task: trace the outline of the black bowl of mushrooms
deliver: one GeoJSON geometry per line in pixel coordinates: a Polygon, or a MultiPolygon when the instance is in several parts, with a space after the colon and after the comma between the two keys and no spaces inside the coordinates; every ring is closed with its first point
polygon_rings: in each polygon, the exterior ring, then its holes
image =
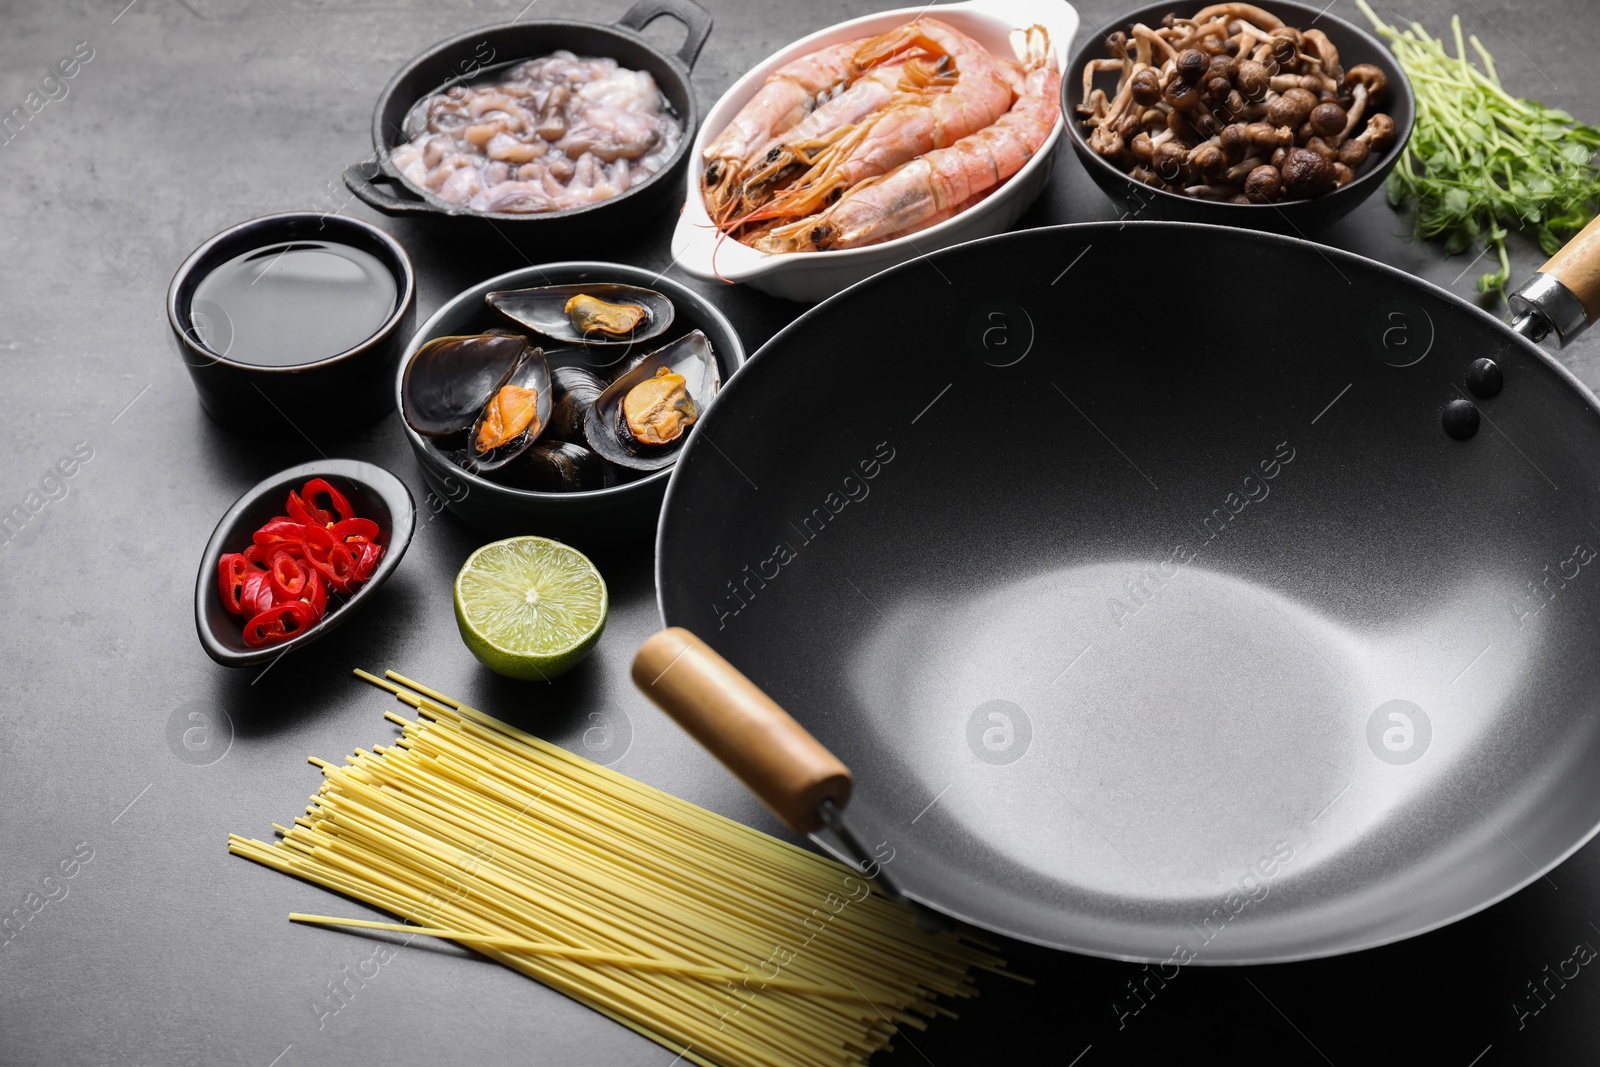
{"type": "Polygon", "coordinates": [[[1062,79],[1062,110],[1072,145],[1092,179],[1114,200],[1128,204],[1124,216],[1222,224],[1301,235],[1340,219],[1384,184],[1411,133],[1414,111],[1413,90],[1388,50],[1369,34],[1312,6],[1279,0],[1266,5],[1167,1],[1136,10],[1085,39],[1062,79]]]}

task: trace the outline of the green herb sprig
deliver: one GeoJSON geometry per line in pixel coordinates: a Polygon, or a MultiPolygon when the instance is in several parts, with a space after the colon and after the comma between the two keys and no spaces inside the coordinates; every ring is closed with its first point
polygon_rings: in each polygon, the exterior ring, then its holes
{"type": "Polygon", "coordinates": [[[1474,34],[1466,38],[1484,66],[1481,71],[1468,59],[1459,17],[1451,18],[1456,56],[1415,21],[1406,31],[1383,22],[1365,0],[1355,0],[1381,37],[1385,37],[1411,83],[1417,103],[1413,135],[1389,179],[1388,198],[1397,207],[1413,204],[1416,238],[1442,240],[1447,254],[1463,253],[1481,238],[1498,252],[1499,268],[1477,278],[1477,291],[1503,297],[1511,271],[1504,238],[1511,229],[1528,229],[1547,255],[1559,250],[1566,236],[1589,223],[1600,195],[1600,170],[1594,165],[1600,129],[1577,122],[1568,112],[1509,95],[1502,86],[1491,55],[1474,34]]]}

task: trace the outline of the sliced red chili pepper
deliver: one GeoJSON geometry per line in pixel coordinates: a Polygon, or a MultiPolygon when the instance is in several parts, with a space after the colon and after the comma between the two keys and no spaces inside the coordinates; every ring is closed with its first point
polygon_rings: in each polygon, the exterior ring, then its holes
{"type": "Polygon", "coordinates": [[[312,605],[302,600],[290,600],[277,605],[253,617],[245,624],[243,638],[246,647],[255,648],[288,640],[315,624],[316,620],[312,605]]]}
{"type": "Polygon", "coordinates": [[[306,574],[312,570],[280,547],[274,552],[268,572],[269,580],[276,600],[299,599],[306,588],[306,574]]]}
{"type": "Polygon", "coordinates": [[[303,505],[310,514],[326,516],[321,523],[325,526],[355,517],[355,513],[345,496],[323,479],[313,478],[305,483],[300,492],[300,497],[303,505]]]}
{"type": "Polygon", "coordinates": [[[341,594],[349,592],[355,577],[356,559],[349,546],[337,543],[327,550],[325,557],[320,559],[313,555],[308,555],[308,562],[320,572],[332,590],[341,594]]]}
{"type": "Polygon", "coordinates": [[[288,492],[285,515],[272,516],[252,535],[252,543],[241,553],[231,554],[219,563],[219,589],[231,610],[246,616],[245,641],[252,648],[288,639],[324,618],[330,593],[348,594],[355,584],[369,579],[386,549],[375,541],[380,532],[377,522],[356,515],[347,498],[324,479],[312,478],[298,491],[288,492]]]}
{"type": "Polygon", "coordinates": [[[321,527],[309,526],[286,519],[275,518],[264,525],[253,534],[254,543],[272,549],[282,547],[293,555],[304,555],[303,545],[307,537],[307,531],[314,530],[321,531],[321,527]]]}
{"type": "Polygon", "coordinates": [[[298,599],[309,604],[312,608],[316,620],[320,620],[326,613],[326,587],[319,572],[313,567],[305,567],[306,581],[305,589],[298,599]]]}
{"type": "Polygon", "coordinates": [[[297,491],[290,489],[286,506],[290,519],[303,524],[325,526],[334,521],[330,513],[324,511],[306,502],[297,491]]]}
{"type": "Polygon", "coordinates": [[[243,614],[244,610],[242,597],[246,578],[253,569],[244,554],[230,553],[222,556],[219,562],[219,590],[226,608],[232,613],[243,614]]]}
{"type": "Polygon", "coordinates": [[[277,599],[272,588],[268,572],[252,568],[247,574],[243,583],[241,599],[242,615],[253,616],[266,611],[275,605],[277,599]]]}
{"type": "Polygon", "coordinates": [[[356,557],[356,565],[353,578],[358,581],[364,581],[368,579],[384,552],[383,546],[370,542],[351,542],[348,546],[356,557]]]}
{"type": "Polygon", "coordinates": [[[329,528],[329,532],[336,540],[344,542],[375,542],[379,534],[379,527],[375,521],[359,517],[353,517],[338,522],[329,528]]]}
{"type": "Polygon", "coordinates": [[[302,528],[304,538],[301,544],[303,558],[313,562],[320,561],[325,562],[329,552],[338,543],[327,528],[316,526],[306,526],[302,528]]]}

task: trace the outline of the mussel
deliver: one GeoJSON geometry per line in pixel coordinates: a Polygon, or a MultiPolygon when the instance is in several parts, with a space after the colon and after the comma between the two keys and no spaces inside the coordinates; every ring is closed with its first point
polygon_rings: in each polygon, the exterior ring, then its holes
{"type": "Polygon", "coordinates": [[[405,370],[401,390],[402,412],[407,423],[419,434],[433,438],[456,434],[471,428],[501,385],[524,359],[531,346],[525,337],[496,333],[440,337],[426,343],[412,356],[405,370]]]}
{"type": "Polygon", "coordinates": [[[413,356],[402,379],[402,410],[407,423],[420,434],[437,439],[460,434],[466,438],[465,468],[479,474],[499,468],[528,448],[548,426],[552,402],[550,376],[543,352],[518,335],[494,332],[479,335],[442,337],[423,345],[413,356]]]}
{"type": "Polygon", "coordinates": [[[498,385],[472,425],[467,444],[470,460],[467,470],[483,475],[502,468],[531,447],[549,426],[552,404],[550,372],[541,349],[529,347],[519,361],[498,385]]]}
{"type": "Polygon", "coordinates": [[[614,283],[594,283],[549,286],[487,293],[485,300],[489,307],[514,324],[554,340],[589,346],[625,346],[659,337],[673,324],[674,306],[666,296],[652,290],[614,283]]]}
{"type": "Polygon", "coordinates": [[[537,442],[497,473],[496,480],[508,486],[542,492],[581,492],[609,487],[619,482],[618,469],[593,451],[574,442],[546,439],[537,442]]]}
{"type": "Polygon", "coordinates": [[[549,426],[545,433],[546,437],[585,445],[583,428],[588,409],[604,389],[606,382],[585,367],[568,365],[551,368],[552,404],[549,426]]]}
{"type": "Polygon", "coordinates": [[[585,435],[590,447],[611,462],[635,470],[649,471],[671,466],[690,430],[709,405],[721,384],[715,354],[706,336],[697,330],[642,358],[612,382],[591,404],[585,423],[585,435]]]}
{"type": "Polygon", "coordinates": [[[615,418],[618,439],[633,451],[643,454],[676,444],[699,417],[698,409],[688,391],[686,377],[663,366],[656,369],[654,376],[638,383],[623,396],[615,418]]]}
{"type": "Polygon", "coordinates": [[[564,307],[572,327],[586,337],[596,333],[606,339],[628,339],[649,319],[649,312],[643,304],[627,303],[610,303],[585,293],[580,293],[568,299],[564,307]]]}

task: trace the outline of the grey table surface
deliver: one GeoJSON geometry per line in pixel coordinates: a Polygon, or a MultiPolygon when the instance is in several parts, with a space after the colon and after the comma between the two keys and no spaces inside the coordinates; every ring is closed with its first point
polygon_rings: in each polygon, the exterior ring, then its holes
{"type": "MultiPolygon", "coordinates": [[[[433,42],[466,28],[523,17],[617,18],[627,0],[383,4],[263,0],[104,0],[98,3],[0,4],[0,112],[21,105],[59,58],[93,49],[76,76],[0,152],[0,437],[5,450],[0,510],[31,502],[41,510],[0,548],[0,911],[22,907],[29,920],[0,946],[0,1063],[225,1064],[284,1067],[307,1063],[670,1064],[675,1055],[509,970],[453,948],[413,944],[379,967],[371,940],[287,924],[289,910],[358,911],[316,888],[226,855],[229,831],[262,837],[300,810],[320,778],[304,756],[338,757],[390,735],[380,716],[392,703],[349,678],[349,667],[397,668],[679,795],[776,833],[771,817],[631,688],[630,653],[657,623],[648,543],[595,554],[613,590],[610,629],[590,662],[548,687],[508,683],[485,672],[462,648],[452,620],[450,578],[482,538],[448,514],[427,514],[401,568],[360,620],[265,676],[216,667],[194,640],[191,601],[195,564],[216,517],[251,483],[321,453],[365,458],[396,470],[422,499],[422,480],[393,417],[354,437],[250,443],[206,418],[167,339],[162,298],[173,270],[198,242],[238,220],[283,209],[332,210],[372,218],[339,184],[342,167],[365,156],[374,96],[398,66],[433,42]],[[73,477],[49,476],[75,450],[73,477]]],[[[1131,995],[1137,967],[1014,946],[1014,965],[1040,980],[1031,990],[990,982],[960,1020],[909,1038],[887,1062],[956,1064],[991,1055],[1084,1064],[1180,1059],[1228,1050],[1257,1062],[1342,1064],[1410,1055],[1432,1064],[1593,1063],[1600,1048],[1600,978],[1548,979],[1579,943],[1600,944],[1600,846],[1592,845],[1513,898],[1437,933],[1346,958],[1250,969],[1189,968],[1152,994],[1131,995]]],[[[1489,44],[1512,90],[1594,117],[1600,93],[1597,10],[1585,0],[1467,0],[1462,21],[1489,44]]],[[[757,60],[801,34],[895,0],[705,0],[717,24],[693,76],[703,106],[757,60]]],[[[1465,295],[1484,265],[1409,242],[1409,221],[1375,199],[1320,236],[1325,242],[1384,260],[1465,295]]],[[[419,319],[468,284],[525,262],[510,248],[448,248],[403,223],[381,222],[410,249],[419,271],[419,319]]],[[[1118,213],[1066,155],[1025,226],[1115,218],[1118,213]]],[[[683,279],[718,300],[753,350],[800,311],[798,305],[683,279]]],[[[627,239],[583,254],[665,269],[670,218],[627,239]]],[[[1600,335],[1559,355],[1582,381],[1600,386],[1600,335]]],[[[1411,0],[1402,12],[1444,32],[1453,3],[1411,0]]],[[[1085,32],[1097,31],[1121,5],[1082,4],[1085,32]]],[[[1525,277],[1543,258],[1518,239],[1514,274],[1525,277]]],[[[1333,0],[1332,12],[1359,20],[1351,0],[1333,0]]],[[[674,32],[658,22],[650,36],[674,45],[674,32]]]]}

